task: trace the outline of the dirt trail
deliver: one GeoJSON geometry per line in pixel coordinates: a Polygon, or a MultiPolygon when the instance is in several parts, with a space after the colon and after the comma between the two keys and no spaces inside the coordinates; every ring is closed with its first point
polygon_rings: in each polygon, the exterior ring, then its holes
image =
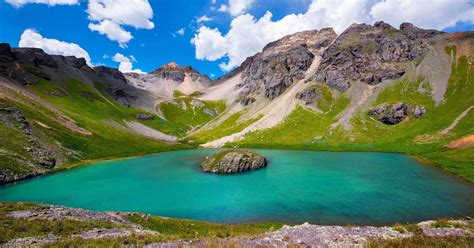
{"type": "Polygon", "coordinates": [[[440,132],[442,134],[446,134],[457,126],[458,123],[468,114],[470,110],[474,108],[474,104],[473,106],[471,106],[464,111],[452,122],[450,126],[440,132]]]}

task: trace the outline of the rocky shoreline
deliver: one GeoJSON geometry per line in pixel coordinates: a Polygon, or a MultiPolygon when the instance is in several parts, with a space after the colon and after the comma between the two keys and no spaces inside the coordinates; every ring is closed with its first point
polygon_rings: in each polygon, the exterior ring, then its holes
{"type": "MultiPolygon", "coordinates": [[[[204,247],[209,245],[224,246],[253,247],[284,247],[288,246],[303,247],[363,247],[373,240],[399,240],[408,239],[418,235],[426,237],[456,237],[474,239],[474,221],[468,218],[457,220],[433,220],[412,224],[376,227],[372,226],[335,226],[315,225],[306,223],[293,226],[284,226],[276,230],[254,235],[222,238],[221,237],[192,239],[164,240],[160,242],[152,242],[142,246],[146,247],[204,247]]],[[[48,205],[35,205],[29,209],[21,208],[7,212],[3,219],[10,218],[23,222],[34,220],[57,221],[71,220],[83,222],[94,222],[111,223],[110,228],[96,228],[80,231],[67,236],[58,235],[51,233],[40,236],[23,237],[9,240],[2,244],[0,242],[0,247],[40,247],[70,240],[82,239],[86,242],[94,240],[114,239],[133,236],[143,236],[160,238],[163,234],[131,221],[127,218],[133,215],[138,215],[145,220],[151,218],[151,215],[122,212],[96,212],[87,210],[48,205]]],[[[4,223],[0,218],[0,223],[7,225],[12,222],[4,223]]]]}

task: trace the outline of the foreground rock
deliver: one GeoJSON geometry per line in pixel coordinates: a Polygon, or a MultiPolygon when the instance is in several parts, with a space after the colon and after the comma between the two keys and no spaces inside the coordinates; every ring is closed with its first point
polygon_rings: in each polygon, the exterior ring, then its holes
{"type": "Polygon", "coordinates": [[[247,150],[226,150],[207,158],[202,162],[201,167],[205,172],[208,172],[220,174],[225,174],[238,173],[251,170],[262,168],[267,166],[267,160],[265,157],[258,154],[253,151],[247,150]]]}
{"type": "MultiPolygon", "coordinates": [[[[236,247],[367,247],[369,243],[374,241],[395,240],[406,240],[418,237],[420,240],[420,235],[426,239],[430,237],[463,237],[471,240],[474,235],[473,231],[468,227],[472,221],[464,220],[450,220],[445,222],[448,227],[438,227],[436,226],[439,221],[428,221],[410,225],[416,231],[408,231],[406,226],[391,227],[387,226],[380,227],[366,226],[332,226],[314,225],[306,223],[301,225],[291,226],[283,226],[281,229],[253,237],[242,237],[193,240],[182,240],[151,244],[146,246],[147,248],[162,247],[206,247],[212,245],[218,247],[225,247],[229,246],[236,247]]],[[[415,247],[424,247],[422,243],[415,247]]]]}
{"type": "MultiPolygon", "coordinates": [[[[147,247],[272,247],[364,247],[374,241],[411,239],[423,237],[423,239],[445,237],[470,240],[474,237],[473,227],[474,221],[469,219],[426,221],[416,224],[377,227],[369,226],[329,226],[308,224],[285,226],[277,230],[252,235],[221,238],[217,238],[211,234],[202,236],[196,239],[184,239],[168,241],[170,236],[182,231],[172,231],[168,234],[159,232],[145,225],[141,225],[132,221],[137,219],[128,217],[140,215],[139,221],[146,224],[152,216],[145,214],[118,212],[97,212],[81,209],[76,209],[59,206],[37,205],[24,205],[12,203],[0,203],[4,216],[0,220],[0,225],[7,229],[16,227],[17,223],[24,223],[18,231],[27,234],[16,238],[8,238],[0,241],[0,247],[40,247],[51,245],[74,247],[80,246],[78,240],[83,240],[85,245],[95,239],[95,243],[90,243],[91,248],[99,239],[114,247],[130,247],[134,237],[139,239],[152,238],[157,240],[142,245],[147,247]],[[29,222],[35,220],[52,221],[56,223],[67,220],[84,222],[89,224],[70,233],[65,232],[61,233],[45,232],[28,234],[29,222]],[[111,223],[103,228],[92,228],[92,223],[111,223]]],[[[180,228],[192,228],[193,223],[189,226],[180,224],[180,228]]],[[[415,247],[423,247],[422,243],[415,247]]],[[[457,245],[461,247],[471,247],[469,246],[457,245]]],[[[133,247],[141,247],[141,244],[133,247]]]]}

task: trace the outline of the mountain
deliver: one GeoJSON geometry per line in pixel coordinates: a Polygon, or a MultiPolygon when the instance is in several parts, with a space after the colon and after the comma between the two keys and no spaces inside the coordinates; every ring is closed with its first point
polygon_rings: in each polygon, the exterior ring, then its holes
{"type": "Polygon", "coordinates": [[[174,62],[172,62],[155,70],[148,74],[143,75],[132,73],[124,74],[130,84],[134,86],[160,95],[165,98],[172,98],[173,94],[176,90],[188,95],[193,93],[202,91],[212,85],[212,82],[209,77],[200,73],[191,67],[189,66],[180,66],[174,62]]]}
{"type": "Polygon", "coordinates": [[[398,29],[382,22],[373,25],[354,24],[338,35],[330,28],[305,31],[286,36],[265,46],[262,51],[248,58],[237,68],[215,81],[188,66],[180,66],[172,62],[146,74],[122,73],[115,69],[102,66],[91,68],[84,59],[46,54],[43,50],[32,48],[12,48],[7,44],[0,44],[0,135],[5,138],[0,141],[0,182],[5,183],[76,165],[88,160],[125,156],[192,147],[242,147],[298,149],[343,151],[369,151],[400,152],[413,155],[474,182],[474,143],[471,138],[474,133],[474,88],[472,66],[472,56],[474,49],[474,32],[450,33],[420,29],[408,23],[402,24],[398,29]]]}

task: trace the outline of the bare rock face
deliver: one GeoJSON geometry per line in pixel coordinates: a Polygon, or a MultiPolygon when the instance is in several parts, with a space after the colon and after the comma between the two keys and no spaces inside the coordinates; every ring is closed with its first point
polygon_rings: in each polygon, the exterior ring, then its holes
{"type": "Polygon", "coordinates": [[[312,63],[315,57],[314,53],[320,49],[330,44],[336,37],[336,33],[331,29],[324,29],[320,31],[306,31],[286,36],[279,40],[268,44],[261,52],[247,59],[237,70],[242,72],[243,83],[237,86],[242,89],[240,94],[243,98],[242,104],[246,105],[251,103],[247,97],[253,93],[259,92],[260,90],[264,91],[265,97],[271,100],[280,95],[297,80],[303,79],[306,71],[312,63]]]}
{"type": "Polygon", "coordinates": [[[184,82],[186,75],[189,75],[193,81],[199,81],[204,84],[209,85],[212,83],[208,76],[200,73],[190,66],[179,66],[176,62],[172,62],[161,67],[150,73],[160,78],[174,81],[179,82],[184,82]]]}
{"type": "Polygon", "coordinates": [[[136,119],[141,120],[152,120],[156,117],[150,114],[147,114],[141,113],[136,115],[136,119]]]}
{"type": "Polygon", "coordinates": [[[302,100],[305,104],[306,105],[311,105],[315,104],[317,100],[321,97],[321,90],[318,88],[314,87],[310,87],[298,93],[297,93],[295,97],[296,98],[302,100]]]}
{"type": "Polygon", "coordinates": [[[368,115],[376,116],[378,121],[388,125],[394,125],[399,123],[403,121],[407,117],[411,115],[417,118],[422,117],[426,112],[426,108],[422,106],[412,106],[407,104],[401,103],[392,104],[384,103],[368,111],[368,115]]]}
{"type": "Polygon", "coordinates": [[[221,174],[227,174],[238,173],[250,170],[266,167],[267,165],[267,160],[265,157],[258,154],[253,151],[247,150],[226,150],[205,159],[201,164],[201,168],[206,172],[221,174]]]}
{"type": "Polygon", "coordinates": [[[346,30],[327,48],[322,57],[321,63],[314,77],[317,80],[325,83],[331,87],[341,91],[347,90],[350,86],[350,81],[361,81],[373,85],[378,84],[387,79],[395,79],[401,77],[405,72],[404,62],[420,60],[425,53],[428,45],[425,40],[443,32],[419,29],[408,23],[401,24],[399,31],[388,24],[380,21],[371,26],[366,24],[353,24],[346,30]]]}

